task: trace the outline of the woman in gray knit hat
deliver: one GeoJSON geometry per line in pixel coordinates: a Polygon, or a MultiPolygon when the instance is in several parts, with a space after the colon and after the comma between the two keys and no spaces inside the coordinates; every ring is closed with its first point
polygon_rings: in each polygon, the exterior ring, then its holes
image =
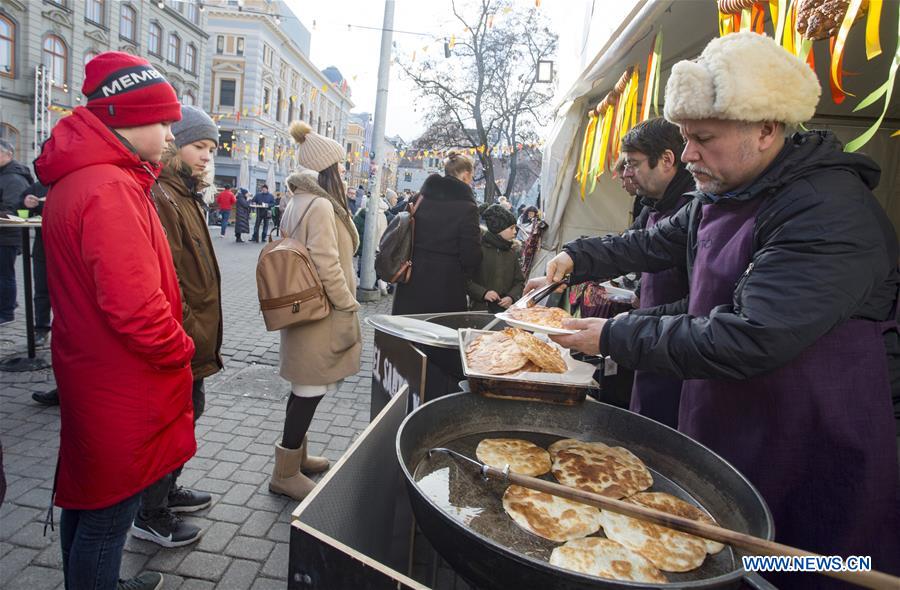
{"type": "MultiPolygon", "coordinates": [[[[222,343],[222,320],[220,274],[206,222],[206,206],[199,194],[206,186],[203,179],[217,148],[218,130],[211,118],[198,107],[182,106],[182,120],[172,125],[173,143],[168,145],[162,157],[163,170],[152,191],[161,223],[165,230],[182,294],[183,328],[195,343],[195,352],[192,362],[194,423],[202,415],[205,404],[204,379],[218,372],[223,366],[219,351],[222,343]]],[[[191,490],[177,485],[180,468],[143,491],[141,508],[133,524],[132,535],[167,547],[176,547],[189,544],[199,539],[200,528],[181,520],[175,513],[196,511],[206,507],[212,502],[209,493],[191,490]]]]}
{"type": "Polygon", "coordinates": [[[359,238],[348,208],[345,187],[341,178],[340,165],[345,156],[344,148],[336,141],[313,132],[307,123],[295,122],[290,126],[291,134],[298,144],[297,157],[304,171],[292,173],[285,182],[290,192],[281,221],[281,235],[297,240],[306,246],[331,305],[330,315],[318,321],[281,330],[280,375],[291,384],[281,443],[275,445],[275,466],[269,490],[301,501],[316,484],[305,475],[325,471],[329,465],[327,458],[308,455],[306,435],[319,401],[326,395],[335,393],[343,379],[357,373],[360,367],[361,335],[357,312],[359,305],[356,300],[356,276],[353,264],[353,255],[359,245],[359,238]]]}

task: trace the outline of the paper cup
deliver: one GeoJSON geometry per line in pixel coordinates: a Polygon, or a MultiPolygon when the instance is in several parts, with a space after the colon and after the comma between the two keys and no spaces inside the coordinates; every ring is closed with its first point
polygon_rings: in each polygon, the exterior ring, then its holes
{"type": "Polygon", "coordinates": [[[26,220],[29,216],[29,210],[27,209],[19,209],[17,212],[18,216],[26,220]]]}

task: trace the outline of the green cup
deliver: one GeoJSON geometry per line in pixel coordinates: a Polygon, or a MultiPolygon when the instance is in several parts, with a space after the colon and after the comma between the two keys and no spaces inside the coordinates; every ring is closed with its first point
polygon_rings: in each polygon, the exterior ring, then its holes
{"type": "Polygon", "coordinates": [[[26,220],[29,216],[29,212],[31,212],[27,209],[21,209],[17,211],[18,216],[26,220]]]}

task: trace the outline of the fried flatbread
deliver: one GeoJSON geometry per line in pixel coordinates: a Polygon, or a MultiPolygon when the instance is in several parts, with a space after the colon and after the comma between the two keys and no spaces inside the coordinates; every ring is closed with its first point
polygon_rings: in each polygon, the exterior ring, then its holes
{"type": "Polygon", "coordinates": [[[512,472],[535,477],[542,475],[550,471],[551,465],[550,455],[547,451],[531,442],[526,440],[507,438],[491,438],[480,441],[476,449],[476,456],[480,462],[502,470],[508,464],[512,472]]]}
{"type": "Polygon", "coordinates": [[[469,370],[476,373],[495,375],[502,375],[520,371],[526,364],[528,360],[510,335],[504,331],[479,336],[469,343],[466,348],[466,360],[469,370]]]}
{"type": "MultiPolygon", "coordinates": [[[[604,509],[601,513],[601,521],[605,535],[609,538],[642,555],[661,570],[671,572],[686,572],[701,566],[707,554],[706,543],[701,539],[695,536],[612,512],[604,509]]],[[[638,504],[629,497],[625,501],[638,504]]]]}
{"type": "Polygon", "coordinates": [[[570,541],[559,547],[554,548],[551,554],[549,564],[588,575],[618,580],[646,583],[668,583],[667,579],[649,560],[614,541],[598,537],[589,537],[570,541]]]}
{"type": "Polygon", "coordinates": [[[542,341],[529,332],[518,330],[513,337],[514,341],[524,355],[532,362],[539,366],[544,372],[555,373],[565,373],[568,368],[559,350],[547,343],[542,341]]]}
{"type": "Polygon", "coordinates": [[[563,329],[562,321],[568,319],[572,319],[572,316],[560,308],[552,307],[535,306],[530,308],[509,308],[506,313],[513,319],[523,322],[547,327],[563,329]]]}
{"type": "Polygon", "coordinates": [[[553,459],[558,452],[567,448],[575,447],[594,448],[597,450],[602,450],[610,448],[606,444],[599,442],[589,442],[576,439],[561,439],[549,445],[548,449],[553,459]]]}
{"type": "Polygon", "coordinates": [[[622,498],[647,489],[653,485],[652,476],[643,462],[629,451],[621,447],[608,447],[600,443],[569,443],[565,446],[558,441],[551,455],[553,460],[552,473],[561,484],[614,498],[622,498]]]}
{"type": "MultiPolygon", "coordinates": [[[[629,500],[637,504],[678,516],[709,524],[715,525],[716,521],[710,516],[699,508],[680,499],[670,494],[659,492],[642,492],[630,497],[629,500]]],[[[725,548],[723,543],[706,539],[700,539],[705,543],[707,554],[715,554],[725,548]]]]}
{"type": "Polygon", "coordinates": [[[585,537],[599,530],[599,522],[600,510],[594,507],[516,485],[510,485],[503,496],[502,502],[504,510],[523,529],[551,541],[562,542],[585,537]]]}

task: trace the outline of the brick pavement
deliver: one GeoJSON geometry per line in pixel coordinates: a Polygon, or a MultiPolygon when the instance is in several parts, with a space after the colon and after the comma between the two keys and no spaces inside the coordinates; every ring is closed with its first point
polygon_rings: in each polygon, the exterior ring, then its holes
{"type": "MultiPolygon", "coordinates": [[[[290,515],[297,503],[268,493],[267,486],[272,467],[272,445],[280,436],[287,386],[277,375],[278,334],[266,332],[256,301],[255,264],[261,246],[254,244],[236,244],[230,230],[227,239],[213,238],[222,273],[223,293],[225,371],[207,380],[207,407],[197,426],[198,453],[186,466],[179,483],[212,493],[213,506],[187,518],[206,529],[200,542],[184,548],[164,549],[152,543],[128,538],[121,572],[126,578],[143,570],[161,571],[165,577],[164,589],[252,589],[285,588],[286,582],[290,515]]],[[[36,405],[30,393],[54,388],[51,369],[29,373],[0,373],[0,430],[8,488],[5,502],[0,511],[0,588],[35,590],[62,588],[62,566],[57,531],[44,536],[42,520],[48,506],[58,444],[58,409],[36,405]]],[[[363,324],[364,347],[360,374],[347,379],[338,393],[321,401],[309,435],[311,451],[337,460],[357,434],[368,424],[370,375],[373,360],[372,329],[363,324]]],[[[25,351],[24,309],[20,258],[17,263],[20,293],[16,324],[0,327],[0,358],[25,351]]],[[[363,306],[361,316],[390,312],[390,298],[363,306]]],[[[43,347],[38,353],[49,357],[49,350],[43,347]]]]}

